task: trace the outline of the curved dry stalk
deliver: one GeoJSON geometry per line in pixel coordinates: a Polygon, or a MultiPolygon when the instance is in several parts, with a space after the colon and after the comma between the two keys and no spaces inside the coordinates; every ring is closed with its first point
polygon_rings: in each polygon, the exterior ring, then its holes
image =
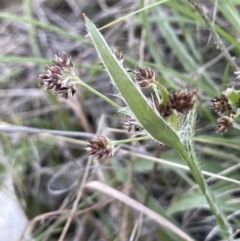
{"type": "Polygon", "coordinates": [[[194,7],[198,12],[204,21],[214,40],[217,46],[217,48],[219,48],[230,65],[234,70],[239,70],[239,68],[238,67],[229,53],[227,49],[217,33],[214,29],[212,25],[211,21],[207,15],[204,11],[200,3],[196,0],[188,0],[194,7]]]}
{"type": "Polygon", "coordinates": [[[154,220],[163,227],[164,227],[170,230],[177,235],[187,241],[194,241],[192,238],[175,225],[166,219],[150,209],[146,207],[142,204],[124,194],[117,190],[105,184],[98,181],[91,181],[86,184],[85,187],[90,189],[94,189],[111,196],[135,209],[149,217],[154,220]]]}
{"type": "Polygon", "coordinates": [[[72,131],[54,130],[46,129],[31,127],[26,126],[22,126],[12,125],[5,122],[0,122],[0,132],[7,133],[12,133],[31,134],[48,134],[66,136],[81,137],[90,138],[95,136],[95,134],[91,133],[82,132],[76,131],[72,131]]]}
{"type": "MultiPolygon", "coordinates": [[[[159,1],[155,3],[148,5],[143,8],[137,10],[128,14],[124,15],[124,16],[119,18],[116,20],[109,23],[105,25],[98,29],[101,30],[102,30],[109,27],[126,19],[131,16],[136,15],[136,14],[146,10],[154,7],[165,2],[170,1],[168,0],[161,0],[163,1],[159,1]]],[[[88,36],[90,35],[86,35],[86,37],[88,36]]]]}

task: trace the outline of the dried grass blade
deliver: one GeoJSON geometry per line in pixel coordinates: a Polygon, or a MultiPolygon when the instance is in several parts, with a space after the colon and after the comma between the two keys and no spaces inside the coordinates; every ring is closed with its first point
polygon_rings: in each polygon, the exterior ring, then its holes
{"type": "Polygon", "coordinates": [[[187,241],[194,241],[194,240],[179,228],[165,218],[161,216],[155,212],[150,209],[146,207],[142,204],[124,194],[117,190],[105,184],[98,181],[91,181],[86,184],[85,187],[90,189],[94,189],[111,196],[133,208],[144,214],[150,218],[154,220],[161,225],[161,226],[171,230],[172,232],[176,234],[180,237],[187,241]]]}

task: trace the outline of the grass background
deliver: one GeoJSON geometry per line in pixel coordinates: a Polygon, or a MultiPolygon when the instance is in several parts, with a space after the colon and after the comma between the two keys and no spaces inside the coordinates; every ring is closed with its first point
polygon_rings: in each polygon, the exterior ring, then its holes
{"type": "MultiPolygon", "coordinates": [[[[72,57],[77,74],[88,84],[121,105],[121,100],[115,96],[108,76],[99,66],[97,54],[86,35],[85,24],[82,17],[84,12],[97,26],[101,27],[156,1],[106,1],[102,0],[88,1],[73,0],[47,1],[26,1],[0,1],[1,42],[0,75],[1,157],[1,177],[3,181],[9,174],[14,182],[15,189],[19,202],[30,220],[37,220],[32,231],[32,240],[59,240],[67,215],[64,210],[70,208],[75,199],[84,175],[88,157],[84,149],[87,139],[94,133],[103,134],[113,140],[126,139],[127,135],[121,126],[121,119],[113,108],[83,88],[79,89],[76,97],[65,101],[57,98],[39,88],[37,77],[57,52],[63,52],[72,57]],[[60,213],[47,216],[46,212],[57,211],[60,213]],[[58,130],[52,134],[41,129],[58,130]],[[18,126],[17,131],[8,125],[18,126]],[[40,128],[39,134],[32,128],[40,128]]],[[[239,227],[239,151],[240,147],[239,134],[239,124],[235,123],[234,128],[223,136],[216,132],[215,123],[218,116],[210,110],[210,99],[220,95],[221,91],[228,87],[240,88],[232,70],[217,48],[202,20],[188,1],[181,0],[167,2],[128,17],[102,30],[103,34],[109,45],[123,51],[126,66],[133,68],[139,65],[150,66],[158,71],[160,81],[173,90],[181,88],[196,89],[199,97],[198,119],[196,127],[195,146],[203,170],[210,173],[206,177],[222,209],[228,217],[235,233],[239,227]],[[215,178],[210,174],[220,174],[215,178]]],[[[168,219],[190,235],[195,240],[220,240],[214,219],[188,171],[176,164],[184,165],[174,151],[166,147],[159,153],[156,143],[150,142],[142,142],[123,146],[109,162],[93,162],[88,180],[102,179],[109,185],[142,203],[149,193],[149,200],[146,206],[168,219]],[[152,177],[153,157],[161,158],[152,188],[147,187],[152,177]]],[[[85,191],[78,206],[79,214],[75,216],[65,240],[180,240],[171,231],[161,228],[152,220],[129,207],[98,192],[85,191]]],[[[208,1],[200,1],[212,21],[216,30],[238,66],[240,46],[238,42],[240,26],[239,1],[230,0],[208,1]]],[[[238,233],[232,238],[237,240],[238,233]]]]}

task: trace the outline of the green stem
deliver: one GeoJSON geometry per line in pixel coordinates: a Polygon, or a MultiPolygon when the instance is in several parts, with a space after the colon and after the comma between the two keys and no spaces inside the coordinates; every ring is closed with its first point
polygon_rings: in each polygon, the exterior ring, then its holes
{"type": "Polygon", "coordinates": [[[80,79],[76,76],[75,77],[76,82],[77,80],[77,84],[78,84],[85,87],[87,89],[94,94],[98,96],[108,103],[109,104],[118,110],[122,108],[122,107],[118,105],[110,99],[104,95],[97,91],[93,88],[89,86],[89,85],[85,83],[80,79]]]}
{"type": "Polygon", "coordinates": [[[121,144],[123,144],[131,142],[135,142],[143,140],[145,140],[149,139],[149,136],[144,136],[140,137],[133,138],[122,140],[113,141],[110,143],[114,146],[121,144]]]}
{"type": "Polygon", "coordinates": [[[195,105],[195,109],[191,111],[188,115],[187,120],[188,118],[188,136],[186,139],[186,149],[180,148],[179,147],[178,151],[183,160],[187,163],[192,174],[194,178],[206,199],[209,205],[211,211],[214,216],[219,227],[220,232],[224,240],[229,240],[230,237],[231,239],[232,233],[232,229],[226,218],[222,212],[221,211],[214,197],[212,192],[207,185],[203,175],[195,153],[193,141],[194,131],[193,126],[194,128],[196,117],[196,107],[195,105]]]}
{"type": "Polygon", "coordinates": [[[224,240],[229,240],[230,237],[231,239],[232,233],[232,229],[226,218],[222,212],[221,211],[212,193],[212,192],[207,185],[200,168],[198,161],[189,153],[185,152],[186,153],[180,152],[179,153],[184,161],[186,161],[193,176],[198,185],[206,199],[209,205],[211,211],[214,216],[219,227],[220,232],[224,240]]]}
{"type": "Polygon", "coordinates": [[[234,118],[235,119],[237,119],[240,115],[240,111],[238,107],[237,112],[234,118]]]}
{"type": "Polygon", "coordinates": [[[169,98],[169,94],[166,88],[159,83],[157,82],[155,83],[159,90],[161,94],[162,100],[163,98],[163,103],[166,104],[168,103],[169,98]]]}
{"type": "Polygon", "coordinates": [[[159,91],[156,85],[153,85],[152,88],[154,92],[159,103],[161,103],[161,99],[159,95],[159,91]]]}
{"type": "MultiPolygon", "coordinates": [[[[33,52],[36,56],[40,57],[41,56],[40,51],[36,37],[36,30],[34,24],[30,22],[29,31],[29,38],[33,52]]],[[[32,15],[31,0],[24,0],[25,10],[27,18],[31,20],[33,17],[32,15]]]]}

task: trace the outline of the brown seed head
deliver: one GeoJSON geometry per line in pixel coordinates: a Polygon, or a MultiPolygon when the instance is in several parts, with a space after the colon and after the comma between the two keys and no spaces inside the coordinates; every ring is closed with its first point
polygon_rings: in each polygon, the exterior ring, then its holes
{"type": "Polygon", "coordinates": [[[137,121],[129,116],[126,116],[124,122],[122,123],[124,128],[130,133],[131,132],[139,132],[143,130],[143,128],[139,125],[138,125],[137,121]]]}
{"type": "MultiPolygon", "coordinates": [[[[121,66],[123,66],[124,59],[123,56],[123,52],[120,51],[119,53],[117,50],[118,49],[114,47],[112,50],[113,55],[114,55],[121,66]]],[[[99,61],[99,66],[104,69],[105,69],[105,67],[102,60],[100,58],[99,61]]]]}
{"type": "Polygon", "coordinates": [[[154,71],[150,68],[145,68],[137,67],[137,71],[130,71],[134,73],[136,77],[136,81],[141,88],[146,88],[150,87],[153,83],[157,82],[157,75],[155,71],[154,71]]]}
{"type": "Polygon", "coordinates": [[[160,114],[163,118],[167,118],[172,115],[173,112],[172,109],[171,109],[169,104],[160,103],[156,100],[155,99],[155,104],[156,108],[160,114]]]}
{"type": "Polygon", "coordinates": [[[223,94],[222,93],[221,97],[215,97],[215,98],[211,100],[212,104],[211,108],[216,112],[222,113],[222,114],[226,112],[228,116],[232,116],[232,115],[236,114],[235,111],[232,110],[232,106],[228,103],[228,101],[227,97],[223,94]]]}
{"type": "Polygon", "coordinates": [[[232,125],[233,121],[233,118],[227,116],[223,116],[223,117],[217,119],[217,125],[216,125],[218,129],[218,131],[223,133],[227,131],[232,128],[233,124],[232,125]]]}
{"type": "Polygon", "coordinates": [[[84,149],[86,149],[88,153],[88,155],[93,155],[99,158],[99,159],[101,158],[108,159],[113,156],[113,146],[112,146],[110,141],[107,137],[98,135],[99,136],[94,137],[91,141],[89,141],[88,147],[84,149]]]}
{"type": "Polygon", "coordinates": [[[47,65],[47,69],[45,73],[38,76],[40,80],[39,85],[46,87],[46,89],[51,89],[56,96],[59,96],[67,99],[70,93],[73,96],[76,92],[77,87],[76,86],[76,78],[73,67],[73,63],[69,57],[67,57],[65,53],[61,54],[56,54],[55,56],[55,60],[52,61],[52,64],[47,65]]]}
{"type": "Polygon", "coordinates": [[[114,47],[112,50],[113,55],[114,55],[120,64],[123,65],[124,60],[123,56],[123,52],[121,51],[117,51],[117,48],[114,47]]]}
{"type": "Polygon", "coordinates": [[[179,90],[169,96],[169,107],[172,109],[176,110],[178,113],[183,114],[187,114],[193,107],[196,100],[196,90],[192,91],[193,92],[188,92],[188,90],[183,90],[185,91],[179,90]]]}

